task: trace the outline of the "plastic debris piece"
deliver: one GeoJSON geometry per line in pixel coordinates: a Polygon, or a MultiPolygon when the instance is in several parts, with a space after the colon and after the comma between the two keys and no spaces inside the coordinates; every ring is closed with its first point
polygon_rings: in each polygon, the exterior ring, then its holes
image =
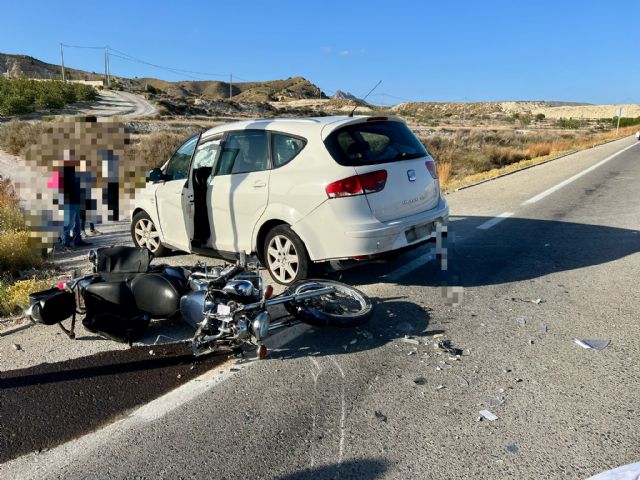
{"type": "Polygon", "coordinates": [[[374,413],[376,418],[382,421],[383,422],[387,422],[387,416],[385,415],[381,412],[376,410],[374,413]]]}
{"type": "Polygon", "coordinates": [[[506,451],[511,454],[515,454],[517,453],[519,449],[518,448],[515,444],[510,444],[506,446],[506,451]]]}
{"type": "Polygon", "coordinates": [[[537,330],[538,333],[547,333],[549,330],[549,326],[546,324],[540,324],[537,330]]]}
{"type": "Polygon", "coordinates": [[[13,350],[20,351],[22,349],[21,345],[17,344],[13,344],[12,347],[15,349],[13,350]]]}
{"type": "Polygon", "coordinates": [[[353,345],[357,343],[357,339],[355,338],[348,343],[351,345],[353,345]]]}
{"type": "Polygon", "coordinates": [[[149,355],[154,356],[155,354],[154,350],[152,349],[150,350],[149,351],[149,355]]]}
{"type": "Polygon", "coordinates": [[[428,382],[427,381],[424,377],[419,377],[413,380],[416,385],[424,385],[428,382]]]}
{"type": "Polygon", "coordinates": [[[420,342],[417,340],[412,338],[406,337],[405,337],[401,339],[402,342],[411,344],[416,345],[420,345],[420,342]]]}
{"type": "Polygon", "coordinates": [[[498,417],[490,411],[488,410],[481,410],[479,413],[481,417],[482,417],[489,421],[494,421],[498,419],[498,417]]]}
{"type": "Polygon", "coordinates": [[[177,380],[178,379],[182,378],[182,374],[178,374],[177,376],[177,380]]]}
{"type": "Polygon", "coordinates": [[[541,298],[538,298],[530,300],[530,302],[535,304],[539,304],[543,301],[542,300],[541,298]]]}
{"type": "Polygon", "coordinates": [[[440,390],[445,388],[443,384],[442,386],[441,384],[437,386],[436,389],[436,390],[440,390]]]}
{"type": "Polygon", "coordinates": [[[527,316],[520,316],[516,318],[516,322],[520,327],[524,327],[526,325],[528,318],[527,316]]]}
{"type": "Polygon", "coordinates": [[[444,338],[446,335],[443,333],[437,333],[432,336],[433,339],[444,338]]]}
{"type": "Polygon", "coordinates": [[[500,396],[490,400],[489,405],[493,407],[501,406],[505,403],[505,399],[502,397],[500,396]]]}
{"type": "Polygon", "coordinates": [[[443,339],[445,340],[440,340],[436,343],[437,347],[446,352],[450,354],[455,356],[463,354],[463,350],[455,347],[453,347],[452,341],[448,339],[443,339]]]}
{"type": "Polygon", "coordinates": [[[608,346],[611,340],[606,339],[602,340],[598,339],[582,339],[574,338],[575,343],[582,347],[582,348],[589,349],[602,350],[608,346]]]}
{"type": "Polygon", "coordinates": [[[410,351],[409,351],[407,355],[410,356],[415,354],[417,352],[414,350],[410,351]]]}

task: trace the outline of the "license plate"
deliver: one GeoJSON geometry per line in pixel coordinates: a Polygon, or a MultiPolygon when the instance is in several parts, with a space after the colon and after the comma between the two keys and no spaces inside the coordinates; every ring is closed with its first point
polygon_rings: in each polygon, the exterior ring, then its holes
{"type": "Polygon", "coordinates": [[[408,243],[411,243],[419,239],[425,238],[433,233],[434,229],[433,223],[426,223],[428,224],[417,225],[405,231],[405,237],[408,243]]]}

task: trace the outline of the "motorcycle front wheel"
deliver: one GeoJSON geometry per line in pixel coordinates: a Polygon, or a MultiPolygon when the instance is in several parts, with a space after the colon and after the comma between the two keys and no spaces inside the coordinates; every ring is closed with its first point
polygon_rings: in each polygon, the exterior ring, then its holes
{"type": "Polygon", "coordinates": [[[332,286],[336,291],[317,297],[308,299],[301,302],[285,304],[286,309],[291,315],[304,322],[318,327],[337,327],[342,328],[355,327],[368,322],[373,313],[373,306],[371,300],[362,292],[348,285],[335,281],[320,279],[316,280],[308,280],[296,282],[287,289],[284,295],[294,295],[332,286]]]}

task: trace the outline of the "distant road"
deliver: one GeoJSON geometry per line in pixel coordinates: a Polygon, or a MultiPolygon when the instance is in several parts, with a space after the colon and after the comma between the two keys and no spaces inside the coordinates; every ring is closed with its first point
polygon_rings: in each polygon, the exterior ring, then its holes
{"type": "Polygon", "coordinates": [[[113,116],[130,117],[136,117],[151,116],[157,114],[157,109],[142,96],[127,92],[103,90],[99,92],[98,100],[88,108],[81,110],[75,114],[81,114],[94,115],[100,117],[109,117],[113,116]]]}

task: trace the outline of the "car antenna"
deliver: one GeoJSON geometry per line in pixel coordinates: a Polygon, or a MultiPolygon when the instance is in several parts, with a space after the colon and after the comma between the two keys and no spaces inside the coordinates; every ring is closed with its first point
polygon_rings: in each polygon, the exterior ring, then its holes
{"type": "MultiPolygon", "coordinates": [[[[365,95],[366,96],[360,100],[364,102],[369,95],[382,83],[382,80],[381,80],[365,95]]],[[[353,117],[354,113],[357,108],[358,104],[356,99],[355,102],[356,104],[353,109],[349,114],[348,117],[353,117]]]]}

